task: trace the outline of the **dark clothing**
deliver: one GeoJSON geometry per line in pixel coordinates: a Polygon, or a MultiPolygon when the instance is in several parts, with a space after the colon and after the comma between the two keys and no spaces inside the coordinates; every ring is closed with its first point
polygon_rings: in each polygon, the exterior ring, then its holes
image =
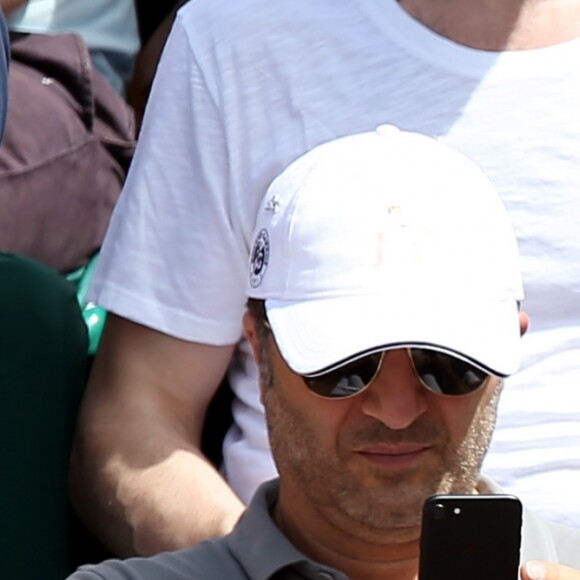
{"type": "Polygon", "coordinates": [[[100,247],[132,157],[134,142],[133,112],[122,98],[92,66],[88,49],[82,38],[75,34],[13,34],[11,40],[8,116],[0,152],[0,249],[31,257],[64,273],[69,273],[85,265],[100,247]]]}
{"type": "Polygon", "coordinates": [[[2,578],[18,580],[61,580],[74,569],[70,567],[69,519],[71,515],[67,488],[68,466],[75,420],[86,381],[88,358],[87,330],[78,304],[74,286],[53,270],[28,258],[0,252],[0,430],[1,453],[0,464],[0,511],[2,518],[0,541],[2,548],[2,578]]]}
{"type": "Polygon", "coordinates": [[[144,0],[135,0],[140,39],[143,45],[146,43],[157,28],[179,2],[179,0],[167,0],[163,2],[152,3],[144,0]]]}

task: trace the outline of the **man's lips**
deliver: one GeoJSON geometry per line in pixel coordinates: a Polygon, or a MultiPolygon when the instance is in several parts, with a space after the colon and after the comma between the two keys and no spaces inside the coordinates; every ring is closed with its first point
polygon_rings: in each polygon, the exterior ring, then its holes
{"type": "Polygon", "coordinates": [[[375,444],[362,446],[355,449],[355,453],[375,464],[393,468],[410,466],[418,460],[431,449],[431,445],[422,443],[401,443],[397,444],[375,444]]]}

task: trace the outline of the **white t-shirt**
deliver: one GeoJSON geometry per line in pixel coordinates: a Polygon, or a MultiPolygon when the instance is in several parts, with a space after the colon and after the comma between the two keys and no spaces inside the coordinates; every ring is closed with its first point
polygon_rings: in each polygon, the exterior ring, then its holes
{"type": "MultiPolygon", "coordinates": [[[[212,0],[191,0],[178,16],[159,69],[134,162],[108,233],[91,294],[101,305],[125,317],[182,338],[212,344],[230,344],[240,340],[249,245],[258,203],[272,178],[299,155],[322,142],[389,123],[442,138],[478,162],[497,186],[512,216],[519,237],[531,329],[524,340],[525,354],[522,372],[507,381],[500,407],[499,424],[486,469],[500,484],[549,517],[580,526],[580,410],[576,389],[580,379],[580,252],[580,40],[538,50],[498,53],[469,49],[439,37],[408,16],[394,0],[295,0],[285,2],[212,0]]],[[[255,371],[246,342],[241,342],[229,376],[236,395],[235,424],[225,443],[225,473],[234,488],[246,502],[259,482],[273,474],[255,371]]]]}

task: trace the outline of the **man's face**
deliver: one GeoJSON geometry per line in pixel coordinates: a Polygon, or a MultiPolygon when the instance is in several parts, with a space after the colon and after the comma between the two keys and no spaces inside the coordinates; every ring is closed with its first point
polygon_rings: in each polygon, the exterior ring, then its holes
{"type": "Polygon", "coordinates": [[[412,537],[417,533],[422,505],[426,497],[435,493],[467,493],[475,489],[481,464],[493,430],[500,384],[495,378],[477,392],[463,397],[442,397],[427,390],[416,378],[406,350],[396,350],[386,353],[380,372],[370,386],[360,394],[348,399],[325,400],[310,392],[301,378],[288,368],[273,341],[270,348],[273,385],[263,387],[262,398],[265,406],[272,449],[281,477],[281,490],[296,498],[302,498],[326,520],[352,534],[369,540],[378,537],[385,539],[387,533],[401,538],[412,537]]]}

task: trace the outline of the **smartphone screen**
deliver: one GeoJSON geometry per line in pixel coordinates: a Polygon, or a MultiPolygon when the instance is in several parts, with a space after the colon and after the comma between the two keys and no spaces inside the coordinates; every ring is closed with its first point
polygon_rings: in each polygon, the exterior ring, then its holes
{"type": "Polygon", "coordinates": [[[517,580],[520,556],[522,516],[522,505],[517,497],[509,495],[436,495],[427,499],[423,507],[420,553],[419,580],[517,580]]]}

